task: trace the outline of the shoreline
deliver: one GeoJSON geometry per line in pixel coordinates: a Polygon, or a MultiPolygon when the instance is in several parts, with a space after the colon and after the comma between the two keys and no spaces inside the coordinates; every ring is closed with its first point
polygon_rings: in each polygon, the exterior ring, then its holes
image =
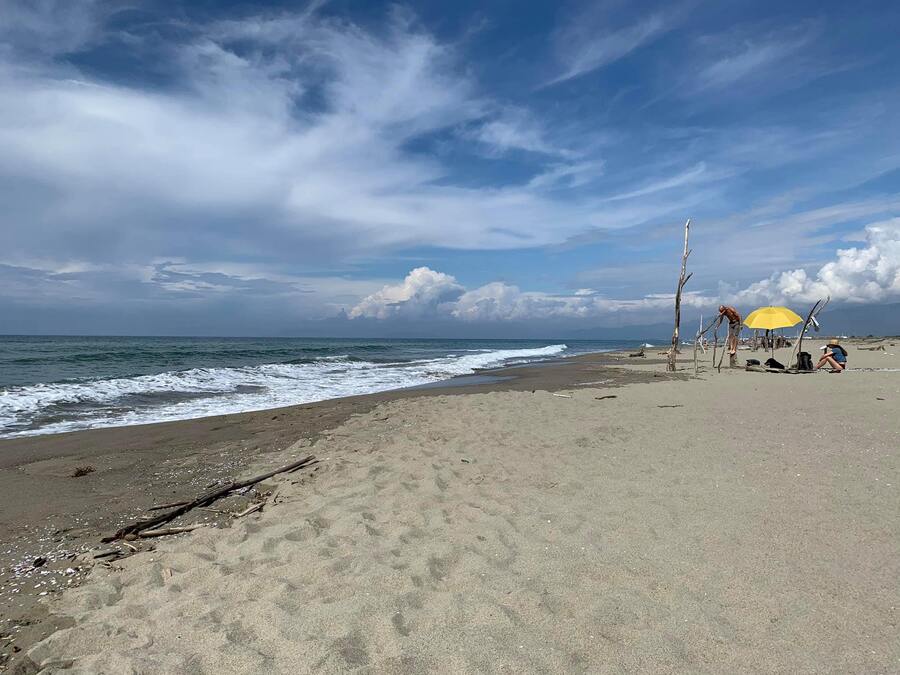
{"type": "Polygon", "coordinates": [[[664,358],[631,359],[620,353],[602,353],[489,371],[490,382],[394,391],[251,413],[29,438],[18,452],[46,458],[0,469],[0,484],[18,488],[24,522],[0,521],[2,539],[82,551],[153,504],[194,497],[215,481],[271,469],[311,453],[323,461],[314,470],[265,482],[281,499],[251,517],[231,520],[251,496],[232,496],[175,524],[207,523],[220,526],[140,545],[143,552],[107,566],[89,556],[43,564],[10,596],[8,569],[0,579],[0,636],[14,635],[0,650],[26,666],[77,661],[83,671],[145,669],[140,663],[219,673],[222,655],[240,673],[262,653],[271,669],[298,669],[297,659],[327,673],[367,664],[396,669],[407,653],[425,670],[496,670],[499,661],[522,669],[577,670],[610,663],[624,669],[739,670],[752,663],[763,669],[875,671],[900,659],[885,636],[898,599],[883,591],[900,571],[890,554],[897,539],[897,421],[891,413],[897,392],[895,341],[886,352],[851,350],[853,374],[778,377],[736,369],[714,373],[706,354],[696,379],[689,350],[680,355],[678,374],[664,373],[664,358]],[[844,415],[841,435],[820,426],[822,405],[837,406],[844,415]],[[469,633],[469,619],[443,630],[451,597],[454,617],[474,616],[486,631],[469,633]],[[183,631],[197,639],[197,653],[179,654],[183,631]],[[98,471],[71,479],[71,468],[91,460],[98,471]],[[688,635],[666,617],[690,614],[688,635]],[[49,577],[76,588],[45,591],[49,577]],[[572,593],[571,574],[586,581],[585,592],[572,593]],[[272,638],[266,625],[273,611],[277,618],[272,638]],[[857,627],[848,635],[841,615],[857,627]],[[241,620],[219,625],[222,614],[241,620]],[[62,577],[67,564],[79,571],[62,577]]]}
{"type": "MultiPolygon", "coordinates": [[[[258,411],[433,384],[484,371],[589,353],[630,349],[628,344],[575,343],[573,347],[560,343],[525,341],[471,341],[465,344],[447,340],[441,349],[418,340],[405,347],[405,341],[342,346],[337,344],[290,345],[257,343],[245,350],[225,349],[218,358],[200,349],[196,363],[187,363],[183,345],[177,341],[157,353],[156,364],[137,358],[133,368],[123,364],[116,346],[82,347],[88,354],[61,355],[59,367],[52,367],[52,353],[30,358],[27,348],[5,350],[0,366],[8,365],[7,391],[0,439],[13,439],[83,430],[178,421],[258,411]],[[113,365],[86,372],[84,364],[102,359],[107,351],[114,356],[113,365]],[[21,360],[23,372],[17,372],[21,360]]],[[[130,345],[144,355],[142,344],[130,345]]]]}
{"type": "Polygon", "coordinates": [[[149,505],[197,495],[213,482],[235,477],[249,465],[304,439],[313,445],[324,433],[387,402],[413,398],[505,391],[558,390],[598,378],[591,375],[601,371],[609,387],[654,379],[650,376],[620,369],[622,352],[599,352],[493,369],[418,386],[264,410],[182,420],[0,439],[0,541],[10,543],[0,548],[0,635],[6,635],[18,624],[17,645],[22,650],[66,624],[48,614],[38,594],[81,583],[82,575],[45,574],[72,568],[74,557],[97,545],[99,538],[140,514],[149,505]],[[28,559],[50,558],[50,563],[28,571],[28,559]],[[91,466],[94,471],[77,479],[72,475],[79,466],[91,466]],[[33,588],[44,577],[53,578],[57,583],[33,588]]]}

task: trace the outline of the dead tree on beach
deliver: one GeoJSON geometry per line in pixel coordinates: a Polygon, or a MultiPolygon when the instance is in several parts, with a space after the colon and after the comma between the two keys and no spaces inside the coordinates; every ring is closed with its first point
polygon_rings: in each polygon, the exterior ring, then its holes
{"type": "Polygon", "coordinates": [[[687,219],[684,228],[684,245],[679,278],[675,298],[675,318],[671,349],[668,354],[667,365],[667,371],[674,372],[676,369],[676,358],[678,353],[681,303],[682,290],[692,275],[692,273],[686,275],[686,266],[687,260],[691,252],[688,247],[689,237],[689,231],[691,219],[687,219]]]}

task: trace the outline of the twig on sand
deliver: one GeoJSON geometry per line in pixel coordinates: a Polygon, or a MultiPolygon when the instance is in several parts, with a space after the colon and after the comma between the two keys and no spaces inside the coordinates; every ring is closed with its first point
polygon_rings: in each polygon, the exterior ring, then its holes
{"type": "Polygon", "coordinates": [[[570,395],[556,393],[552,393],[553,396],[563,398],[572,398],[572,396],[570,395]]]}
{"type": "Polygon", "coordinates": [[[195,499],[166,513],[146,519],[142,519],[125,526],[112,535],[103,538],[102,542],[108,542],[123,538],[129,534],[136,534],[140,536],[145,536],[145,531],[162,524],[166,523],[196,507],[205,506],[233,491],[248,487],[280,473],[296,470],[307,466],[315,461],[315,455],[310,455],[305,458],[246,480],[238,481],[233,481],[201,495],[195,499]]]}
{"type": "Polygon", "coordinates": [[[595,397],[595,400],[613,399],[617,398],[617,395],[605,395],[603,396],[595,397]]]}
{"type": "Polygon", "coordinates": [[[669,404],[667,405],[657,405],[658,408],[677,408],[684,407],[683,405],[679,404],[669,404]]]}
{"type": "Polygon", "coordinates": [[[152,506],[147,509],[149,511],[163,510],[164,509],[172,508],[189,504],[191,502],[185,501],[179,501],[175,502],[166,504],[152,506]]]}
{"type": "Polygon", "coordinates": [[[138,533],[138,537],[147,538],[172,535],[189,532],[205,526],[204,524],[196,524],[192,525],[179,527],[166,528],[151,530],[145,530],[138,533]]]}
{"type": "Polygon", "coordinates": [[[244,510],[238,513],[233,514],[233,518],[239,518],[245,516],[262,509],[265,503],[266,502],[259,502],[250,506],[244,510]]]}

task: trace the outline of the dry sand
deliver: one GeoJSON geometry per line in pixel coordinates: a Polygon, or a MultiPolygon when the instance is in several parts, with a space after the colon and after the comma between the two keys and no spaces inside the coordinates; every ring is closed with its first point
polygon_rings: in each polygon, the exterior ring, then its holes
{"type": "MultiPolygon", "coordinates": [[[[224,529],[207,528],[160,543],[157,549],[93,571],[88,582],[55,600],[52,609],[75,622],[29,650],[29,659],[49,672],[107,673],[406,672],[810,672],[900,672],[897,614],[900,571],[900,511],[898,463],[900,372],[849,371],[841,374],[782,375],[706,369],[698,379],[631,384],[612,390],[603,383],[570,387],[568,399],[539,389],[388,399],[321,436],[311,449],[322,461],[316,474],[270,480],[283,500],[224,529]]],[[[900,347],[881,353],[850,350],[853,367],[900,368],[900,347]]],[[[303,445],[267,455],[255,468],[270,468],[310,449],[303,445]]],[[[621,361],[650,376],[663,366],[621,361]]]]}
{"type": "MultiPolygon", "coordinates": [[[[501,390],[557,390],[579,382],[604,382],[606,386],[653,379],[658,373],[644,373],[607,367],[618,360],[612,355],[591,355],[485,372],[481,375],[458,377],[426,387],[344,398],[284,408],[182,421],[0,440],[0,671],[35,643],[72,620],[46,611],[54,605],[40,601],[80,582],[93,565],[79,560],[80,553],[98,545],[99,538],[142,514],[147,507],[196,496],[207,487],[234,477],[254,461],[264,461],[268,453],[278,454],[301,438],[314,442],[323,430],[334,428],[352,416],[370,411],[382,402],[404,398],[501,390]],[[96,470],[76,479],[75,469],[88,465],[96,470]],[[47,560],[38,567],[33,562],[47,560]]],[[[242,510],[253,493],[220,501],[215,509],[242,510]]],[[[191,513],[193,520],[220,522],[229,518],[209,511],[191,513]]]]}

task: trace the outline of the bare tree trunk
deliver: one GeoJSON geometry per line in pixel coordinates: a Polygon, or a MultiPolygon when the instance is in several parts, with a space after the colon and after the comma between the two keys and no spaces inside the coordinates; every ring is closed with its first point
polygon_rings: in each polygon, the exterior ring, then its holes
{"type": "Polygon", "coordinates": [[[675,320],[672,341],[672,346],[668,355],[667,366],[667,371],[674,372],[676,369],[676,359],[678,350],[679,340],[681,297],[683,288],[686,284],[692,274],[686,274],[686,266],[687,260],[691,252],[688,247],[689,239],[690,218],[685,222],[684,231],[684,245],[679,278],[675,298],[675,320]]]}

